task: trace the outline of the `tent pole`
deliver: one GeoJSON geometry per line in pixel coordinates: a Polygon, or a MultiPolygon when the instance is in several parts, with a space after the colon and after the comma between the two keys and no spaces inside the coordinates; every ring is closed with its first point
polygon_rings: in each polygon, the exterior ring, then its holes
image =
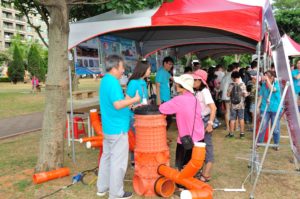
{"type": "MultiPolygon", "coordinates": [[[[253,135],[252,151],[251,162],[251,171],[250,180],[252,183],[254,168],[254,164],[256,156],[255,136],[257,124],[257,108],[256,108],[255,109],[254,113],[254,118],[253,135]]],[[[257,46],[257,53],[258,57],[257,66],[256,83],[256,88],[255,103],[255,107],[256,107],[257,107],[258,101],[258,92],[259,80],[260,66],[260,62],[261,46],[261,42],[259,42],[257,46]]]]}
{"type": "Polygon", "coordinates": [[[73,114],[73,107],[72,90],[72,79],[71,70],[71,66],[70,64],[68,68],[69,74],[69,85],[70,101],[70,118],[71,124],[72,140],[72,159],[73,163],[76,163],[75,157],[75,153],[74,138],[74,124],[73,117],[74,119],[73,114]]]}
{"type": "Polygon", "coordinates": [[[252,190],[250,195],[250,199],[254,199],[254,193],[257,185],[258,179],[262,171],[262,167],[264,163],[268,149],[269,149],[270,142],[274,132],[277,122],[276,122],[280,117],[279,118],[281,110],[281,109],[283,105],[284,100],[287,93],[288,88],[290,85],[289,81],[287,81],[284,89],[283,94],[280,101],[277,112],[276,113],[274,121],[275,121],[272,125],[272,126],[268,140],[266,147],[264,151],[260,165],[259,164],[258,172],[256,176],[252,190]]]}

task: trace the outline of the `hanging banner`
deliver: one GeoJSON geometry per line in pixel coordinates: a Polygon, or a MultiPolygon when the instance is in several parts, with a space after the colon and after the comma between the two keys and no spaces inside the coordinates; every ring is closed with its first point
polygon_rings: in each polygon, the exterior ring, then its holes
{"type": "Polygon", "coordinates": [[[75,71],[76,75],[86,75],[99,74],[103,73],[103,71],[100,67],[99,60],[99,52],[98,48],[99,44],[99,39],[95,38],[81,44],[76,47],[75,50],[74,55],[75,53],[75,60],[74,58],[75,64],[75,71]]]}
{"type": "Polygon", "coordinates": [[[109,55],[114,54],[120,55],[124,58],[125,62],[126,74],[131,73],[136,65],[137,59],[138,61],[138,56],[135,41],[118,37],[109,35],[99,36],[99,41],[100,48],[99,46],[100,52],[100,65],[104,66],[105,62],[105,61],[109,55]]]}

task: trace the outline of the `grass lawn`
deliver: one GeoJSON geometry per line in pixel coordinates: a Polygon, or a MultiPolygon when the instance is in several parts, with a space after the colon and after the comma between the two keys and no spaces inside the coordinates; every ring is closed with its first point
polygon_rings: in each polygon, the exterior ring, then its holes
{"type": "MultiPolygon", "coordinates": [[[[43,87],[42,92],[37,94],[31,93],[31,84],[29,83],[25,84],[21,83],[16,84],[6,83],[0,83],[0,119],[12,117],[31,113],[36,112],[40,112],[44,110],[45,104],[45,91],[43,87]]],[[[79,90],[98,90],[99,82],[92,79],[80,79],[79,90]]]]}
{"type": "MultiPolygon", "coordinates": [[[[36,186],[32,182],[33,169],[37,159],[40,132],[33,133],[3,140],[0,140],[0,198],[39,198],[56,190],[61,187],[71,183],[71,176],[51,181],[36,186]]],[[[246,133],[246,139],[242,140],[237,138],[229,139],[225,139],[226,132],[221,127],[214,132],[215,161],[212,179],[210,183],[215,189],[226,188],[240,188],[242,183],[249,172],[247,160],[250,154],[251,138],[251,133],[246,133]]],[[[259,179],[255,197],[257,199],[300,199],[300,175],[267,174],[263,173],[259,179]]],[[[67,154],[71,153],[71,147],[65,146],[65,166],[70,167],[73,175],[80,171],[93,168],[97,166],[98,150],[87,150],[83,145],[75,144],[77,165],[76,170],[72,164],[71,157],[67,154]]],[[[282,137],[281,142],[282,145],[279,151],[269,150],[264,168],[269,169],[285,169],[293,172],[294,164],[291,163],[292,157],[288,144],[288,139],[282,137]]],[[[95,184],[89,185],[85,185],[78,183],[73,186],[58,193],[48,198],[97,198],[95,184]]],[[[214,191],[214,199],[248,199],[251,188],[249,181],[245,186],[247,193],[214,191]]],[[[174,165],[174,152],[176,144],[176,130],[173,126],[167,136],[173,141],[170,146],[171,154],[171,165],[174,165]]],[[[129,167],[126,177],[125,186],[126,190],[133,190],[132,183],[133,169],[129,167]]],[[[92,182],[96,177],[93,173],[86,177],[86,182],[92,182]]],[[[287,135],[284,125],[282,125],[283,135],[287,135]]],[[[261,157],[263,150],[261,146],[259,150],[261,157]]],[[[143,198],[138,195],[133,198],[143,198]]],[[[171,198],[179,198],[177,195],[171,198]]]]}

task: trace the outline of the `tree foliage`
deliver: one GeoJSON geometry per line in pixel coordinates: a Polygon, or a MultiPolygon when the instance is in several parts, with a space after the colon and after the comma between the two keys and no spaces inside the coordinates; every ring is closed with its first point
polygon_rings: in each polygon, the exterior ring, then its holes
{"type": "Polygon", "coordinates": [[[45,79],[45,74],[46,70],[45,66],[44,61],[42,58],[38,49],[38,44],[35,43],[31,45],[28,55],[28,70],[31,74],[32,75],[37,76],[39,80],[44,81],[45,79]]]}
{"type": "Polygon", "coordinates": [[[19,81],[23,81],[24,79],[24,73],[25,71],[23,59],[20,51],[18,46],[15,46],[14,49],[13,56],[13,60],[10,65],[9,63],[8,71],[8,75],[11,81],[16,84],[19,81]]]}
{"type": "Polygon", "coordinates": [[[298,0],[275,0],[273,5],[275,8],[275,15],[277,23],[278,26],[281,33],[282,34],[286,33],[287,34],[293,39],[298,42],[300,42],[300,1],[298,0]]]}

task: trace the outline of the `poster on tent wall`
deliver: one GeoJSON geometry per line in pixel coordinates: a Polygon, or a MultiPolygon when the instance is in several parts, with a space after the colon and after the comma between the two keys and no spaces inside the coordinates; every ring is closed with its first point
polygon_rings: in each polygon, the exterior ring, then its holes
{"type": "Polygon", "coordinates": [[[99,74],[103,73],[103,69],[101,67],[100,69],[99,60],[99,49],[98,51],[99,42],[97,38],[95,38],[82,43],[75,48],[75,60],[74,58],[75,64],[75,71],[76,75],[84,75],[99,74]]]}
{"type": "Polygon", "coordinates": [[[117,54],[122,56],[125,60],[126,74],[131,73],[136,65],[136,64],[138,57],[135,41],[118,37],[109,35],[104,35],[106,36],[100,36],[99,38],[100,60],[100,65],[103,66],[107,57],[112,54],[117,54]]]}

